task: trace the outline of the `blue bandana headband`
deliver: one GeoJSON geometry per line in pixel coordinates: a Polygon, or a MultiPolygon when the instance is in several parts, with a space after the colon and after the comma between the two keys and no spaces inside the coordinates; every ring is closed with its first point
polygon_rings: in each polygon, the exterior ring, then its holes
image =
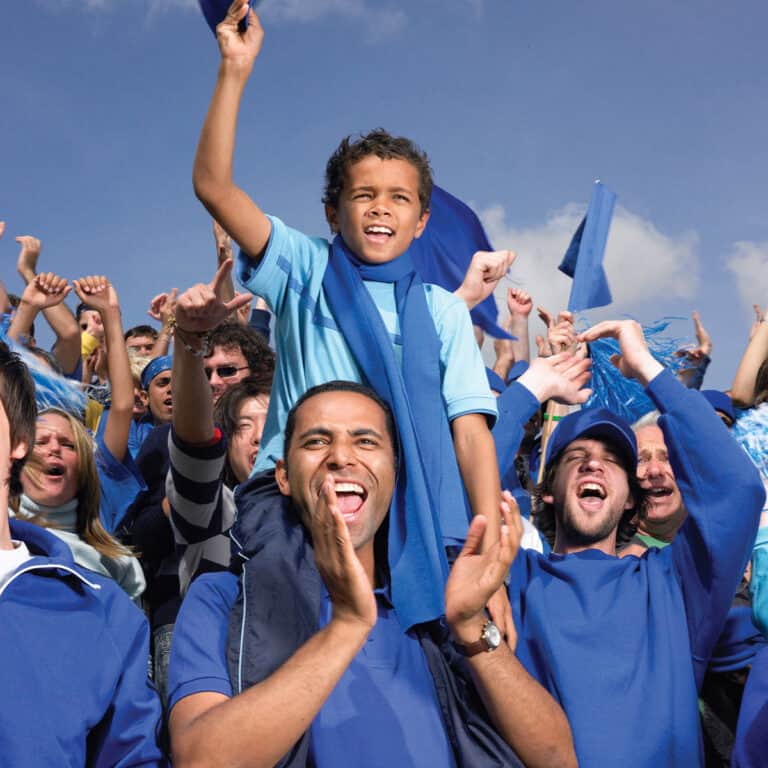
{"type": "Polygon", "coordinates": [[[141,382],[143,390],[148,390],[151,381],[159,374],[172,368],[172,356],[167,355],[155,358],[148,363],[144,368],[141,375],[141,382]]]}

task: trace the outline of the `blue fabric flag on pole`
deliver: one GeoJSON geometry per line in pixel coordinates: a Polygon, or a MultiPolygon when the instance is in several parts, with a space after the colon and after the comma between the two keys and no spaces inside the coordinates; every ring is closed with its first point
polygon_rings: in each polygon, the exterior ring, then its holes
{"type": "Polygon", "coordinates": [[[568,308],[572,313],[611,304],[612,298],[603,265],[603,259],[612,217],[616,195],[598,180],[594,185],[587,213],[577,229],[558,269],[573,279],[568,308]]]}
{"type": "MultiPolygon", "coordinates": [[[[199,4],[207,23],[215,35],[216,33],[216,27],[225,17],[233,0],[199,0],[199,4]]],[[[248,3],[251,8],[256,8],[259,4],[261,0],[248,0],[248,3]]],[[[240,25],[241,32],[247,27],[247,16],[240,25]]]]}
{"type": "MultiPolygon", "coordinates": [[[[435,184],[430,203],[430,218],[421,237],[413,241],[409,249],[416,268],[423,281],[438,285],[452,292],[461,284],[475,251],[493,251],[492,247],[477,215],[466,204],[435,184]]],[[[508,339],[513,338],[497,325],[498,309],[492,293],[471,311],[472,322],[492,337],[508,339]]]]}

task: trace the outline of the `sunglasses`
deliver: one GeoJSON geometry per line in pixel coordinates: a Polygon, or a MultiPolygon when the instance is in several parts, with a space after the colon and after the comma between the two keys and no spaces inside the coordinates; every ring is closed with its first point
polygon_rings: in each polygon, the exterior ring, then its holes
{"type": "Polygon", "coordinates": [[[214,368],[205,368],[205,374],[207,379],[210,380],[215,370],[218,377],[224,379],[234,377],[238,371],[248,370],[249,366],[237,367],[234,365],[226,365],[224,366],[218,366],[214,368]]]}

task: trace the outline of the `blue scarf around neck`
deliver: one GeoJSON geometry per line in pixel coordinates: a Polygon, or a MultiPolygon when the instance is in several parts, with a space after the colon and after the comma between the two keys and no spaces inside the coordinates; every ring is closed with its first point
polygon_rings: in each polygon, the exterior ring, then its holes
{"type": "Polygon", "coordinates": [[[469,518],[442,396],[440,352],[442,347],[427,302],[422,282],[413,265],[409,252],[385,264],[362,263],[338,235],[331,244],[323,286],[331,311],[367,382],[392,408],[399,434],[399,470],[389,517],[388,555],[393,603],[404,628],[439,617],[444,611],[444,589],[448,571],[442,534],[465,536],[469,518]],[[363,280],[394,284],[402,345],[402,370],[396,358],[390,335],[363,280]]]}

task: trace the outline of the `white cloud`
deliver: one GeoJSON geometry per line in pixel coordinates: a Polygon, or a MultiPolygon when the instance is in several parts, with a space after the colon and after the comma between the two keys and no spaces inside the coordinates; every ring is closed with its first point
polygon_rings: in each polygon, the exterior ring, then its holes
{"type": "Polygon", "coordinates": [[[726,266],[733,274],[736,280],[738,291],[745,306],[751,308],[753,304],[757,303],[763,306],[768,302],[768,242],[739,241],[734,244],[726,259],[726,266]]]}
{"type": "MultiPolygon", "coordinates": [[[[631,312],[634,305],[654,299],[662,290],[664,299],[676,298],[689,299],[696,295],[699,281],[698,236],[691,231],[675,236],[663,234],[649,221],[617,205],[614,215],[607,245],[604,265],[613,297],[610,313],[631,312]]],[[[513,281],[532,294],[535,305],[540,304],[555,312],[567,306],[572,281],[557,269],[567,246],[585,211],[583,206],[569,204],[554,213],[542,225],[519,229],[507,223],[503,206],[493,206],[479,213],[494,248],[507,248],[517,251],[518,257],[509,274],[513,281]]],[[[500,309],[505,306],[508,283],[502,280],[496,295],[500,309]]]]}

